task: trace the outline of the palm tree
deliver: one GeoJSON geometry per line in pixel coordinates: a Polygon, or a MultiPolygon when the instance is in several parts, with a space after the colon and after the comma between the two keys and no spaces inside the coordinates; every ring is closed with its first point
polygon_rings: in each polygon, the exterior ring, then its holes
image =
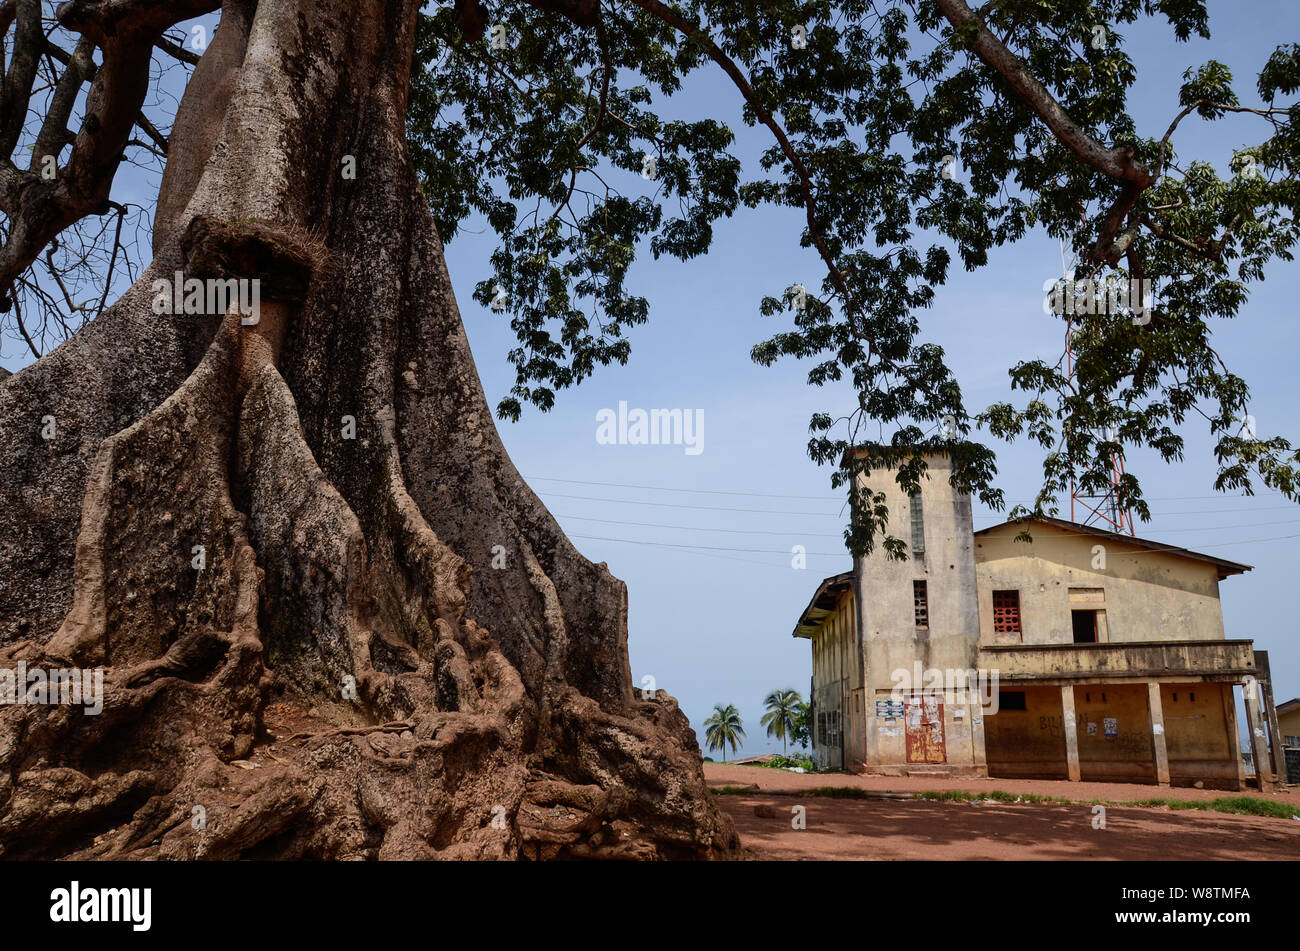
{"type": "Polygon", "coordinates": [[[795,713],[794,724],[791,734],[791,741],[799,744],[802,748],[806,750],[811,739],[812,715],[811,704],[806,701],[800,700],[795,713]]]}
{"type": "Polygon", "coordinates": [[[798,692],[789,688],[772,691],[765,700],[766,712],[760,722],[766,729],[768,736],[775,736],[783,741],[783,756],[785,755],[787,738],[793,738],[797,728],[797,718],[802,698],[798,692]]]}
{"type": "Polygon", "coordinates": [[[726,745],[730,744],[734,753],[746,735],[743,726],[743,722],[736,707],[729,704],[725,706],[719,704],[714,707],[713,714],[704,722],[706,743],[710,751],[721,750],[725,762],[726,745]]]}

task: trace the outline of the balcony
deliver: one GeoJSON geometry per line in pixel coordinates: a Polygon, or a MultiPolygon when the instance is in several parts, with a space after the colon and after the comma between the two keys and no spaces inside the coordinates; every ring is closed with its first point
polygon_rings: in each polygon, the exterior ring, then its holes
{"type": "Polygon", "coordinates": [[[1059,682],[1166,677],[1196,677],[1205,680],[1237,680],[1257,673],[1252,640],[1178,641],[982,646],[979,652],[979,667],[997,671],[1000,683],[1059,682]]]}

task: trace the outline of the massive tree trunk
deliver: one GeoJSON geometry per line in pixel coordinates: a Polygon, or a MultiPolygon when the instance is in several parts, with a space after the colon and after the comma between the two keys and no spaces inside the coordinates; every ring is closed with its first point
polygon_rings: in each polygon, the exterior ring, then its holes
{"type": "Polygon", "coordinates": [[[706,792],[695,736],[671,697],[633,692],[627,647],[624,585],[576,552],[512,465],[498,437],[467,345],[436,231],[405,150],[404,118],[416,9],[414,0],[231,0],[181,102],[158,206],[153,264],[121,300],[61,348],[0,385],[0,668],[104,668],[104,711],[94,716],[78,706],[21,704],[0,707],[0,846],[4,857],[725,857],[736,849],[735,833],[706,792]],[[260,279],[261,317],[154,314],[154,281],[185,276],[260,279]],[[356,178],[340,173],[351,155],[356,178]]]}

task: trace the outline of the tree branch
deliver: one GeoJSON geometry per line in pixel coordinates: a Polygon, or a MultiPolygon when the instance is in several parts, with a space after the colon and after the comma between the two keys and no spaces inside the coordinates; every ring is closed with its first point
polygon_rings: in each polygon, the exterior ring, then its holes
{"type": "Polygon", "coordinates": [[[723,69],[762,123],[771,131],[798,178],[811,240],[828,268],[830,280],[842,296],[851,327],[856,330],[856,307],[844,275],[830,252],[816,218],[816,207],[810,174],[782,127],[758,97],[742,71],[709,37],[678,13],[657,0],[632,0],[633,4],[692,39],[700,39],[712,60],[723,69]]]}
{"type": "Polygon", "coordinates": [[[1155,176],[1130,149],[1123,147],[1108,148],[1096,140],[1073,120],[1047,89],[962,0],[935,0],[936,5],[958,34],[970,34],[968,48],[987,66],[1001,76],[1021,100],[1030,107],[1062,144],[1089,168],[1123,184],[1121,192],[1103,218],[1097,240],[1089,255],[1094,261],[1119,259],[1113,245],[1125,218],[1145,189],[1155,182],[1155,176]]]}
{"type": "Polygon", "coordinates": [[[155,47],[166,52],[178,60],[192,66],[197,66],[200,56],[180,45],[173,42],[165,36],[160,36],[155,42],[155,47]]]}
{"type": "MultiPolygon", "coordinates": [[[[103,49],[103,65],[95,72],[85,102],[85,119],[74,139],[71,158],[54,180],[35,172],[42,156],[38,153],[30,170],[21,172],[9,158],[22,130],[38,57],[49,46],[41,30],[39,0],[15,0],[19,40],[1,93],[4,107],[0,136],[4,159],[0,163],[0,208],[10,219],[11,230],[0,254],[0,292],[9,293],[16,278],[37,259],[42,249],[63,230],[86,216],[106,211],[113,180],[132,130],[142,119],[146,134],[158,134],[139,111],[148,91],[152,50],[161,33],[176,23],[217,9],[220,0],[71,0],[58,6],[56,16],[61,25],[82,35],[76,51],[64,61],[76,77],[63,76],[55,97],[70,90],[73,99],[83,80],[84,66],[78,59],[87,41],[103,49]],[[31,38],[31,16],[35,16],[35,39],[31,38]]],[[[52,155],[56,139],[66,135],[65,116],[55,125],[47,121],[41,135],[52,155]]],[[[0,27],[6,13],[0,8],[0,27]]]]}

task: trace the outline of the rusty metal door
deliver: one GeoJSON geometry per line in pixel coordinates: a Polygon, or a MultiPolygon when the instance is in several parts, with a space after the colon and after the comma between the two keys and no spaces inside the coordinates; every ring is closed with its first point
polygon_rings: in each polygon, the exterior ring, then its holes
{"type": "Polygon", "coordinates": [[[905,699],[906,756],[908,764],[946,763],[946,755],[943,720],[943,705],[938,696],[916,696],[905,699]]]}

